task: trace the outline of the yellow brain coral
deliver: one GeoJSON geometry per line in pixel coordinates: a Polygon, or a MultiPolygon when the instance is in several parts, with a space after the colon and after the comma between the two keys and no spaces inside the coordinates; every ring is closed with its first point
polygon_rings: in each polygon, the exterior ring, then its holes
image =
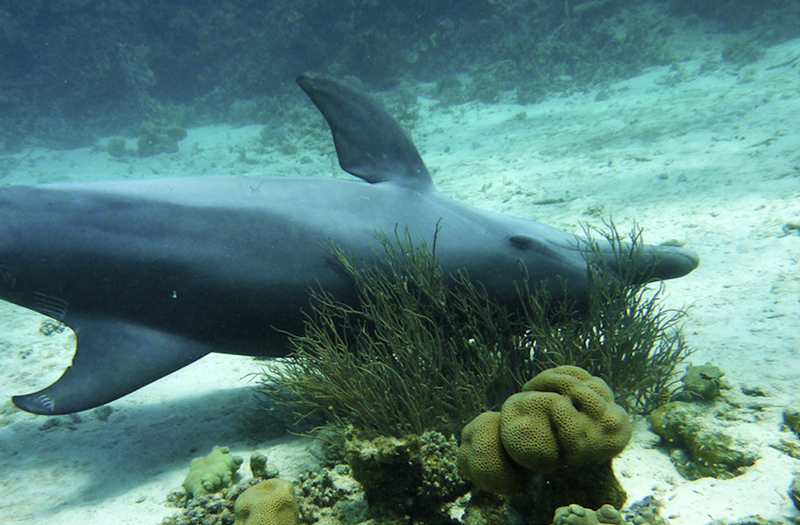
{"type": "Polygon", "coordinates": [[[485,490],[500,494],[510,494],[517,491],[527,479],[529,473],[513,462],[503,448],[500,437],[500,422],[501,416],[499,412],[485,412],[472,420],[462,431],[461,439],[462,443],[459,452],[459,467],[463,475],[485,490]]]}
{"type": "Polygon", "coordinates": [[[274,478],[264,481],[245,490],[234,502],[235,525],[299,525],[299,507],[293,484],[287,481],[274,478]]]}
{"type": "Polygon", "coordinates": [[[626,411],[614,402],[613,393],[602,380],[577,367],[561,366],[542,372],[525,385],[522,392],[509,397],[503,405],[501,413],[501,437],[504,448],[515,462],[537,472],[552,470],[561,465],[580,465],[588,462],[611,459],[622,451],[631,437],[631,427],[626,411]]]}
{"type": "Polygon", "coordinates": [[[626,411],[614,403],[613,394],[605,382],[580,368],[571,366],[561,366],[542,372],[524,385],[523,391],[508,398],[499,412],[486,412],[476,417],[463,429],[459,454],[459,466],[463,475],[485,490],[501,494],[510,494],[521,489],[531,472],[544,473],[566,465],[577,466],[590,462],[609,460],[621,452],[631,438],[631,427],[626,411]]]}

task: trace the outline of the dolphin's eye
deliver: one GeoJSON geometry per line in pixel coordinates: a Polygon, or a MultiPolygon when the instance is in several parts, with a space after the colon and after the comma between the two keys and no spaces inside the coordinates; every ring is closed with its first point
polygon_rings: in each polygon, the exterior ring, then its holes
{"type": "Polygon", "coordinates": [[[538,256],[560,259],[564,256],[552,247],[553,245],[543,240],[525,235],[511,235],[508,239],[513,248],[526,252],[529,254],[535,254],[538,256]]]}
{"type": "Polygon", "coordinates": [[[536,243],[535,239],[528,236],[522,235],[513,235],[508,238],[513,247],[523,250],[529,249],[536,243]]]}

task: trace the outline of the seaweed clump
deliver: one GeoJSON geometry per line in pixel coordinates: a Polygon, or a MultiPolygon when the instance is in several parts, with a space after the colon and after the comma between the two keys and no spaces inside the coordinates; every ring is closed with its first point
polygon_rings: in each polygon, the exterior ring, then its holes
{"type": "Polygon", "coordinates": [[[384,253],[374,267],[359,267],[354,259],[333,244],[328,248],[354,282],[358,300],[355,307],[340,301],[324,290],[312,290],[311,309],[305,324],[305,333],[291,337],[292,354],[278,364],[268,366],[258,390],[270,398],[276,389],[286,388],[293,394],[287,399],[302,415],[321,414],[326,421],[349,423],[376,436],[403,436],[410,433],[419,435],[430,429],[452,434],[476,414],[507,397],[506,386],[514,384],[532,368],[532,360],[518,350],[523,326],[519,318],[497,303],[464,275],[444,276],[435,259],[435,248],[429,249],[425,243],[415,246],[408,235],[396,235],[396,243],[380,232],[379,237],[384,253]]]}
{"type": "Polygon", "coordinates": [[[537,372],[560,365],[577,365],[607,382],[625,409],[647,413],[670,398],[676,366],[690,353],[680,337],[679,326],[684,310],[667,310],[660,305],[661,287],[647,288],[646,279],[637,263],[643,244],[638,227],[625,239],[611,223],[609,231],[596,241],[588,228],[584,251],[590,279],[588,297],[581,304],[553,298],[541,283],[530,283],[521,271],[518,305],[500,304],[466,274],[444,275],[436,260],[436,237],[431,248],[395,231],[395,240],[379,232],[383,253],[376,264],[363,267],[334,244],[328,249],[353,281],[358,296],[356,305],[341,302],[324,290],[313,290],[304,334],[291,336],[292,355],[265,370],[256,397],[281,394],[303,416],[321,414],[326,421],[347,425],[373,436],[401,436],[435,430],[450,435],[479,413],[497,407],[537,372]]]}

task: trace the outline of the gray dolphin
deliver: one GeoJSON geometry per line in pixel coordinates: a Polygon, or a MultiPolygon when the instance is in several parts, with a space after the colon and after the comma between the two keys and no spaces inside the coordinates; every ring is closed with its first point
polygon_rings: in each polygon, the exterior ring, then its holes
{"type": "MultiPolygon", "coordinates": [[[[381,251],[375,232],[408,231],[412,239],[431,241],[438,226],[437,259],[446,274],[462,269],[501,301],[513,302],[522,261],[532,282],[548,282],[556,296],[562,292],[561,280],[568,282],[567,292],[579,299],[587,290],[587,264],[574,235],[536,222],[476,209],[447,198],[435,190],[428,171],[411,140],[381,104],[339,81],[308,73],[297,80],[330,124],[341,168],[362,180],[264,178],[239,176],[49,184],[0,188],[0,298],[60,320],[75,331],[78,345],[72,363],[55,383],[38,392],[11,398],[18,408],[37,414],[65,414],[90,409],[115,400],[213,352],[260,356],[283,356],[287,350],[285,333],[300,333],[310,289],[318,284],[343,300],[354,300],[353,285],[324,246],[330,240],[367,263],[381,251]]],[[[640,263],[653,280],[684,276],[699,264],[694,252],[675,246],[646,246],[640,263]]]]}

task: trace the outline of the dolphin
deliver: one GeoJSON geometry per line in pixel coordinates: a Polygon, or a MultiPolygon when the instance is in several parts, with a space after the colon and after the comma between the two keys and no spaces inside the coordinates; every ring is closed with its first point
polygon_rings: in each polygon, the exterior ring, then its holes
{"type": "MultiPolygon", "coordinates": [[[[439,194],[413,142],[381,104],[339,80],[316,74],[303,74],[296,79],[330,125],[341,168],[361,180],[232,176],[63,183],[0,187],[0,298],[61,321],[75,332],[77,345],[72,363],[55,383],[37,392],[11,398],[20,410],[47,415],[75,413],[109,403],[213,352],[255,356],[279,356],[288,353],[287,333],[301,333],[310,290],[318,285],[344,301],[356,301],[354,285],[326,247],[331,241],[363,263],[375,262],[381,251],[376,231],[404,231],[415,241],[436,239],[436,258],[446,276],[462,270],[501,302],[514,302],[523,264],[531,283],[545,283],[555,295],[566,293],[579,300],[588,290],[587,259],[575,235],[534,221],[473,208],[439,194]]],[[[687,248],[645,245],[638,263],[650,280],[685,276],[699,264],[698,256],[687,248]]],[[[611,246],[603,249],[613,259],[611,246]]]]}

